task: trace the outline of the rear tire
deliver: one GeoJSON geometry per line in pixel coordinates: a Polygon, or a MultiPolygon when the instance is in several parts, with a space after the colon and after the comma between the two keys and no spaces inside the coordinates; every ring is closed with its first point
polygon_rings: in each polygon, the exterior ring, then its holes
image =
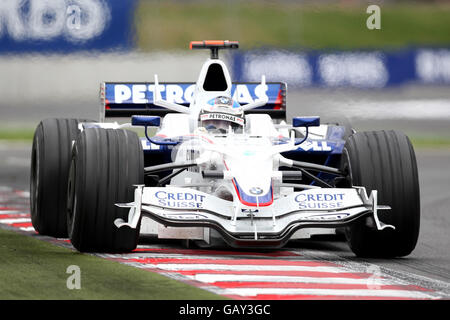
{"type": "Polygon", "coordinates": [[[133,131],[94,128],[84,130],[80,135],[74,147],[68,185],[68,203],[67,218],[69,237],[74,247],[81,252],[128,252],[136,248],[138,241],[140,226],[140,222],[135,230],[128,227],[117,228],[113,221],[119,217],[127,221],[129,209],[116,207],[114,203],[125,203],[134,201],[134,184],[143,184],[144,172],[144,163],[142,147],[138,136],[133,131]]]}
{"type": "Polygon", "coordinates": [[[72,141],[76,139],[79,133],[78,124],[90,120],[64,119],[45,119],[39,123],[35,131],[32,148],[31,163],[30,186],[30,207],[32,224],[35,230],[41,234],[56,237],[67,237],[66,209],[67,207],[67,187],[68,175],[71,158],[72,141]]]}
{"type": "Polygon", "coordinates": [[[405,256],[411,253],[416,245],[419,233],[420,223],[420,197],[418,175],[415,154],[411,143],[407,136],[400,132],[394,131],[374,131],[372,132],[358,132],[349,137],[345,145],[343,155],[346,166],[343,170],[348,170],[350,174],[350,181],[353,186],[362,186],[366,188],[369,195],[372,190],[378,190],[378,205],[388,205],[393,209],[378,211],[380,221],[395,226],[395,230],[387,229],[380,231],[368,226],[366,219],[360,220],[346,229],[347,240],[351,250],[359,257],[398,257],[405,256]]]}

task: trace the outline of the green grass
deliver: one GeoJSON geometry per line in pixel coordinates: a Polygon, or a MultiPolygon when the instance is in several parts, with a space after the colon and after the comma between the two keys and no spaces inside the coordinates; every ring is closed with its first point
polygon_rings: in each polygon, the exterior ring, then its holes
{"type": "Polygon", "coordinates": [[[243,49],[265,46],[288,48],[332,49],[387,48],[398,48],[411,45],[426,46],[450,46],[450,5],[446,4],[427,3],[415,4],[408,3],[400,4],[379,4],[381,11],[381,30],[367,30],[366,21],[369,16],[366,12],[367,5],[356,4],[352,5],[323,4],[267,1],[234,1],[230,2],[212,1],[157,1],[149,0],[140,2],[136,15],[137,35],[138,47],[145,51],[176,49],[187,49],[190,40],[218,39],[239,40],[243,49]]]}
{"type": "Polygon", "coordinates": [[[4,140],[9,141],[17,141],[32,142],[34,134],[35,129],[25,128],[4,128],[0,129],[0,141],[4,140]]]}
{"type": "Polygon", "coordinates": [[[11,231],[0,228],[0,300],[24,299],[31,300],[60,300],[67,299],[76,300],[80,299],[101,300],[105,299],[112,300],[180,300],[191,299],[212,300],[223,299],[223,297],[155,273],[139,269],[90,255],[78,253],[69,249],[11,231]],[[66,272],[69,265],[76,265],[80,267],[81,273],[81,289],[67,289],[66,282],[69,276],[66,272]]]}
{"type": "Polygon", "coordinates": [[[437,137],[429,136],[411,136],[410,139],[412,144],[415,149],[427,148],[440,149],[450,149],[450,137],[443,137],[435,136],[437,137]]]}

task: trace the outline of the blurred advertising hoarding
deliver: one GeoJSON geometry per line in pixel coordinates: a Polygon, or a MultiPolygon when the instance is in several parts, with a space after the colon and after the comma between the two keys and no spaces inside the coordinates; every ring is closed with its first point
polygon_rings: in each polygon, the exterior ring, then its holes
{"type": "Polygon", "coordinates": [[[265,74],[268,81],[286,81],[289,87],[344,87],[367,88],[381,88],[409,83],[441,85],[450,85],[450,49],[444,48],[408,48],[394,51],[378,50],[368,51],[364,50],[356,51],[309,51],[300,52],[277,50],[267,50],[240,52],[233,55],[233,66],[234,76],[237,81],[259,81],[261,74],[265,74]]]}
{"type": "Polygon", "coordinates": [[[95,50],[99,51],[118,50],[127,50],[134,47],[134,15],[136,0],[10,0],[0,0],[0,54],[43,53],[65,53],[95,50]]]}

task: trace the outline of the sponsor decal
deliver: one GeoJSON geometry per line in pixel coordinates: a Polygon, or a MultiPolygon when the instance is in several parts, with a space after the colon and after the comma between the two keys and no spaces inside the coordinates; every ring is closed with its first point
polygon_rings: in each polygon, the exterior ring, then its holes
{"type": "MultiPolygon", "coordinates": [[[[153,103],[153,96],[155,89],[155,85],[146,83],[136,84],[115,84],[111,83],[106,85],[106,94],[105,98],[111,103],[122,104],[142,104],[153,103]]],[[[278,95],[280,88],[280,84],[269,84],[263,89],[261,85],[251,84],[233,84],[232,91],[232,99],[237,102],[243,104],[251,103],[257,100],[269,98],[273,103],[278,95]]],[[[195,88],[195,84],[159,84],[159,90],[163,99],[173,103],[184,104],[188,104],[192,102],[195,88]]]]}
{"type": "Polygon", "coordinates": [[[252,209],[244,208],[240,210],[242,211],[240,212],[250,214],[257,213],[260,211],[257,209],[252,209]]]}
{"type": "Polygon", "coordinates": [[[299,149],[300,148],[305,151],[311,151],[309,150],[316,151],[332,151],[332,148],[328,145],[327,141],[322,141],[312,140],[310,141],[308,140],[303,143],[299,145],[299,149]]]}
{"type": "Polygon", "coordinates": [[[212,100],[213,102],[213,104],[219,105],[232,106],[233,102],[234,101],[230,98],[225,96],[221,96],[212,100]]]}
{"type": "Polygon", "coordinates": [[[304,193],[299,193],[293,200],[298,203],[299,209],[338,209],[344,207],[345,193],[328,194],[330,193],[316,193],[312,194],[304,193]]]}
{"type": "Polygon", "coordinates": [[[244,120],[243,118],[228,114],[220,113],[205,113],[200,116],[201,120],[201,121],[210,120],[224,120],[232,122],[240,125],[244,125],[244,120]]]}
{"type": "Polygon", "coordinates": [[[176,208],[190,208],[194,209],[202,208],[203,202],[206,196],[190,192],[175,192],[163,191],[162,190],[155,192],[154,196],[157,200],[158,205],[165,207],[176,208]]]}
{"type": "Polygon", "coordinates": [[[351,213],[341,213],[337,214],[331,214],[313,215],[302,218],[305,220],[321,220],[319,221],[328,220],[336,220],[343,219],[351,215],[349,214],[351,213]]]}
{"type": "Polygon", "coordinates": [[[161,215],[169,219],[182,220],[192,220],[207,219],[207,217],[206,216],[195,213],[194,213],[184,212],[186,213],[170,214],[163,214],[161,215]]]}
{"type": "Polygon", "coordinates": [[[253,187],[249,190],[251,194],[258,195],[262,194],[263,190],[261,188],[257,187],[253,187]]]}

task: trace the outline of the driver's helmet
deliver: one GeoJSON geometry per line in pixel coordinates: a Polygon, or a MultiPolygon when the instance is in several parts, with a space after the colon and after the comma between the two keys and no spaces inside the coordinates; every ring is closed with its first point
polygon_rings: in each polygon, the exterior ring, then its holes
{"type": "Polygon", "coordinates": [[[231,98],[226,96],[219,96],[210,100],[202,109],[199,116],[200,126],[206,129],[207,131],[215,133],[228,133],[230,128],[235,132],[242,131],[245,121],[244,114],[241,106],[231,98]]]}

